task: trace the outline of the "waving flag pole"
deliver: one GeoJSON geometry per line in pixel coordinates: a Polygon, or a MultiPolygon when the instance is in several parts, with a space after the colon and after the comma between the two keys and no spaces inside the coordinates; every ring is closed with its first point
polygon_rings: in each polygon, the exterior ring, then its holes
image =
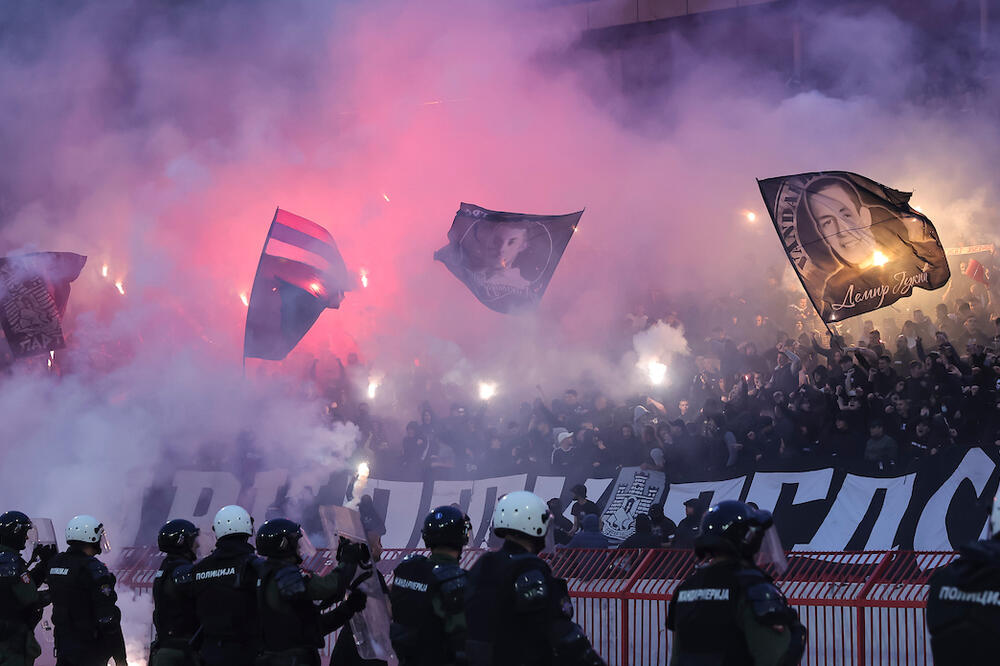
{"type": "Polygon", "coordinates": [[[283,360],[310,329],[325,308],[339,308],[345,294],[353,285],[343,260],[331,235],[326,229],[311,221],[278,208],[265,239],[247,309],[243,358],[258,358],[268,360],[283,360]]]}

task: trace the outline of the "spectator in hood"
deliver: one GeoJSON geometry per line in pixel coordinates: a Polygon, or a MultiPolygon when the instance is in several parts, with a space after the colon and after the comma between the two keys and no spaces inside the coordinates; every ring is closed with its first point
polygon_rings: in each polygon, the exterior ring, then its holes
{"type": "Polygon", "coordinates": [[[583,517],[580,531],[574,534],[566,548],[605,549],[610,548],[610,540],[600,530],[600,518],[597,514],[589,513],[583,517]]]}
{"type": "Polygon", "coordinates": [[[578,484],[572,487],[571,491],[574,501],[571,507],[571,513],[574,517],[574,526],[573,531],[576,532],[581,528],[583,517],[589,514],[600,515],[600,508],[593,502],[587,499],[587,487],[583,484],[578,484]]]}
{"type": "Polygon", "coordinates": [[[552,516],[552,531],[555,545],[565,545],[569,543],[571,538],[570,534],[573,530],[574,525],[570,520],[563,515],[564,509],[562,502],[559,498],[552,498],[546,503],[552,516]]]}
{"type": "Polygon", "coordinates": [[[700,498],[693,498],[684,502],[685,511],[686,517],[677,525],[673,547],[679,549],[690,549],[694,547],[694,541],[700,530],[701,520],[704,513],[704,509],[700,498]]]}
{"type": "Polygon", "coordinates": [[[660,545],[657,547],[670,547],[675,539],[676,527],[675,523],[664,515],[662,505],[656,505],[650,506],[648,514],[651,524],[651,531],[660,545]]]}
{"type": "Polygon", "coordinates": [[[619,548],[624,549],[657,548],[662,547],[661,539],[652,533],[652,522],[649,516],[645,514],[639,514],[635,520],[635,532],[623,541],[619,548]]]}

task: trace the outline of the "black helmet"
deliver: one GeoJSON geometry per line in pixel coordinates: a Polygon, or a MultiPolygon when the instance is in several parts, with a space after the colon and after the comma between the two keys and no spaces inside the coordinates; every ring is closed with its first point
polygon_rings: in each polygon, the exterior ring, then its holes
{"type": "Polygon", "coordinates": [[[259,554],[268,557],[284,558],[289,556],[298,557],[298,543],[303,535],[300,524],[284,518],[276,518],[265,522],[259,529],[256,538],[256,546],[259,554]]]}
{"type": "Polygon", "coordinates": [[[703,557],[709,553],[727,553],[747,559],[753,558],[760,548],[765,532],[773,523],[772,514],[767,511],[753,509],[746,504],[736,500],[724,500],[712,507],[703,517],[699,534],[695,540],[695,552],[698,557],[703,557]]]}
{"type": "Polygon", "coordinates": [[[14,549],[19,551],[24,549],[32,523],[27,515],[19,511],[8,511],[0,515],[0,544],[14,549]]]}
{"type": "Polygon", "coordinates": [[[432,510],[425,519],[422,531],[423,540],[428,548],[443,546],[461,549],[468,543],[471,529],[471,523],[468,517],[459,509],[453,506],[441,506],[432,510]]]}
{"type": "Polygon", "coordinates": [[[182,555],[195,552],[196,540],[200,533],[199,528],[190,521],[182,519],[175,519],[169,521],[160,528],[157,541],[159,550],[164,553],[182,555]]]}

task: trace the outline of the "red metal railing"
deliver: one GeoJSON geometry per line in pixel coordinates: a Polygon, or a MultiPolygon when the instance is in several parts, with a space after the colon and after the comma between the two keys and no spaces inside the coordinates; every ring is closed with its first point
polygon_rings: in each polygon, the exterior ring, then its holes
{"type": "MultiPolygon", "coordinates": [[[[932,662],[924,619],[927,580],[935,569],[953,560],[954,552],[883,551],[879,552],[803,552],[788,552],[789,569],[775,579],[810,630],[810,641],[802,665],[898,666],[929,666],[932,662]]],[[[666,666],[671,645],[669,633],[665,627],[667,605],[680,581],[694,568],[695,560],[691,551],[667,550],[561,550],[546,556],[556,575],[567,579],[578,621],[609,666],[666,666]]],[[[152,548],[127,548],[115,567],[120,584],[139,590],[149,589],[162,556],[152,548]]],[[[412,550],[386,550],[378,566],[390,584],[396,564],[412,550]]],[[[320,574],[336,564],[328,551],[322,551],[304,564],[320,574]]],[[[466,551],[462,558],[463,567],[470,568],[484,551],[466,551]]]]}

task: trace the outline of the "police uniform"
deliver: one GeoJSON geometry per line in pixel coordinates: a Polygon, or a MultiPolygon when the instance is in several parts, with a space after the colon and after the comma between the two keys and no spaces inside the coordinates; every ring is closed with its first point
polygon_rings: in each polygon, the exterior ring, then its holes
{"type": "Polygon", "coordinates": [[[199,633],[199,623],[196,615],[194,599],[183,594],[181,590],[193,581],[193,565],[191,558],[169,553],[157,572],[152,591],[154,603],[153,622],[156,632],[156,639],[151,647],[150,666],[191,666],[197,663],[195,640],[199,633]]]}
{"type": "Polygon", "coordinates": [[[467,572],[460,567],[458,560],[443,553],[434,553],[429,556],[411,555],[395,568],[390,597],[393,623],[391,629],[393,646],[402,666],[449,666],[464,662],[466,637],[465,596],[467,572]]]}
{"type": "Polygon", "coordinates": [[[0,545],[0,664],[7,666],[28,666],[42,653],[33,630],[41,618],[44,602],[38,590],[44,568],[36,567],[35,571],[29,572],[26,564],[19,552],[7,546],[0,545]]]}
{"type": "Polygon", "coordinates": [[[190,583],[184,586],[185,593],[193,597],[197,618],[202,630],[200,657],[209,666],[248,666],[254,663],[259,648],[259,624],[257,608],[257,594],[258,568],[263,561],[247,541],[245,535],[219,537],[214,551],[192,567],[190,583]]]}
{"type": "Polygon", "coordinates": [[[727,558],[701,565],[681,583],[675,592],[668,608],[667,628],[674,632],[671,666],[710,664],[721,666],[791,666],[799,663],[805,644],[805,630],[796,613],[769,576],[750,564],[735,558],[727,558]]]}
{"type": "Polygon", "coordinates": [[[604,665],[579,626],[572,622],[573,610],[565,581],[554,577],[545,562],[513,541],[505,540],[501,550],[485,553],[470,570],[468,579],[469,593],[466,606],[469,638],[468,653],[470,664],[477,666],[575,666],[604,665]]]}
{"type": "Polygon", "coordinates": [[[931,635],[931,646],[934,662],[938,666],[996,663],[996,638],[1000,625],[1000,541],[994,540],[976,542],[960,548],[958,558],[947,566],[936,571],[930,580],[926,611],[926,622],[931,635]]]}
{"type": "Polygon", "coordinates": [[[106,666],[108,660],[113,658],[117,664],[124,664],[127,658],[121,627],[121,613],[116,604],[115,577],[97,558],[84,552],[81,546],[72,543],[66,552],[55,555],[49,563],[48,582],[53,607],[52,618],[58,666],[106,666]]]}
{"type": "Polygon", "coordinates": [[[346,579],[353,575],[353,566],[348,572],[338,568],[323,576],[318,576],[286,560],[270,558],[262,565],[259,582],[258,605],[260,610],[262,650],[257,662],[258,666],[320,666],[319,650],[324,646],[324,636],[337,628],[330,625],[330,614],[322,615],[315,602],[327,605],[342,598],[350,581],[346,579]]]}

